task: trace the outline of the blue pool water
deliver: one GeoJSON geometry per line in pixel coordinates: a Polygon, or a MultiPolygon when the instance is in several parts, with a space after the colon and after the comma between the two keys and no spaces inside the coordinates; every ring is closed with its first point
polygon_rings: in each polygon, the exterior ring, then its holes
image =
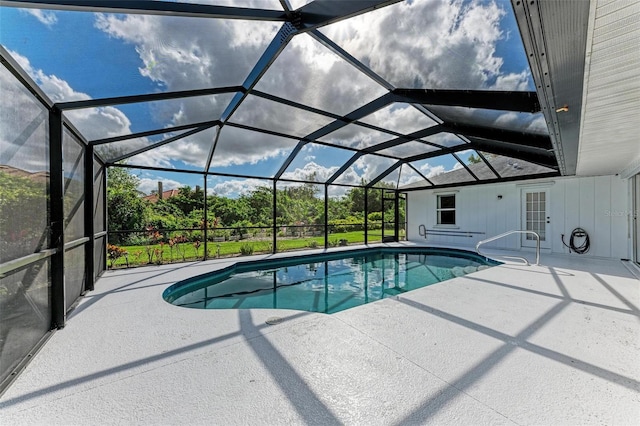
{"type": "Polygon", "coordinates": [[[304,310],[329,314],[447,280],[497,264],[474,253],[456,250],[415,248],[381,248],[315,255],[284,259],[243,262],[222,270],[188,279],[177,283],[165,290],[163,298],[174,305],[193,308],[212,309],[274,308],[304,310]]]}

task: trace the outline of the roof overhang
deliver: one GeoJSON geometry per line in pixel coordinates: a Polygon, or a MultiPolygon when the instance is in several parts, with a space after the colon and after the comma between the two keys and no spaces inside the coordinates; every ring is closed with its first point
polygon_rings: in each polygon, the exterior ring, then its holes
{"type": "Polygon", "coordinates": [[[527,2],[512,0],[513,5],[538,94],[562,175],[607,175],[640,170],[640,144],[638,140],[638,123],[640,119],[640,28],[638,21],[640,1],[614,2],[599,0],[585,1],[541,0],[527,2]]]}

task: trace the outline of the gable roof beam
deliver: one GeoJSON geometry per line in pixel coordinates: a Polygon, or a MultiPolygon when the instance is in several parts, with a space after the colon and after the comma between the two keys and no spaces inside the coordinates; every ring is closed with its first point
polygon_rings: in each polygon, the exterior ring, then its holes
{"type": "Polygon", "coordinates": [[[384,171],[375,178],[372,181],[365,185],[365,188],[371,188],[403,164],[403,160],[399,160],[384,171]]]}
{"type": "Polygon", "coordinates": [[[307,138],[312,139],[316,139],[325,136],[362,118],[367,116],[388,105],[392,102],[392,96],[388,93],[387,93],[359,108],[333,122],[330,123],[308,135],[307,138]]]}
{"type": "Polygon", "coordinates": [[[405,164],[411,168],[431,185],[433,186],[434,185],[432,181],[427,178],[422,172],[410,163],[406,162],[403,164],[405,164]]]}
{"type": "Polygon", "coordinates": [[[391,95],[387,93],[350,113],[328,124],[306,136],[303,140],[301,140],[274,177],[275,180],[279,179],[291,163],[297,154],[308,141],[318,139],[339,129],[359,119],[368,115],[389,104],[391,100],[391,95]]]}
{"type": "Polygon", "coordinates": [[[339,56],[344,60],[353,66],[359,71],[367,76],[383,87],[388,90],[393,90],[395,87],[357,59],[318,30],[314,30],[309,33],[312,37],[339,56]]]}
{"type": "Polygon", "coordinates": [[[477,126],[448,122],[442,124],[442,131],[469,137],[475,137],[499,141],[549,150],[553,148],[550,137],[546,135],[525,132],[521,132],[481,126],[477,126]]]}
{"type": "Polygon", "coordinates": [[[245,90],[240,86],[229,86],[225,87],[203,89],[180,91],[158,93],[135,95],[94,99],[56,103],[55,106],[63,111],[70,110],[118,105],[167,100],[228,93],[241,92],[245,90]]]}
{"type": "Polygon", "coordinates": [[[249,91],[251,91],[284,49],[297,32],[296,28],[291,23],[286,22],[276,34],[244,81],[242,85],[244,89],[241,93],[237,93],[231,101],[221,116],[221,121],[227,122],[246,97],[249,91]]]}
{"type": "Polygon", "coordinates": [[[326,184],[331,184],[362,156],[364,155],[364,153],[360,151],[358,152],[357,152],[334,173],[325,183],[326,184]]]}
{"type": "Polygon", "coordinates": [[[327,111],[316,108],[310,106],[286,99],[257,90],[252,90],[250,94],[259,97],[279,103],[310,112],[316,114],[321,115],[332,118],[337,120],[341,118],[341,116],[327,111]]]}
{"type": "Polygon", "coordinates": [[[433,152],[418,155],[410,157],[404,159],[405,162],[412,162],[436,157],[469,149],[481,150],[492,153],[519,159],[554,169],[558,168],[553,152],[548,151],[535,148],[527,148],[516,145],[474,138],[468,138],[471,142],[433,152]]]}
{"type": "Polygon", "coordinates": [[[221,128],[219,125],[216,129],[216,135],[210,149],[206,163],[204,169],[205,173],[207,173],[211,165],[211,164],[215,151],[221,132],[221,128]]]}
{"type": "Polygon", "coordinates": [[[476,150],[475,152],[479,157],[488,167],[496,176],[497,178],[501,178],[501,176],[497,171],[485,157],[480,151],[476,150]]]}
{"type": "Polygon", "coordinates": [[[211,124],[216,125],[220,124],[220,120],[211,120],[213,121],[202,122],[176,126],[153,130],[135,133],[113,137],[89,141],[89,145],[98,145],[121,141],[160,134],[173,132],[177,131],[186,130],[211,124]]]}
{"type": "Polygon", "coordinates": [[[477,181],[457,182],[446,184],[441,184],[425,187],[425,186],[405,188],[400,189],[400,192],[411,192],[429,189],[437,189],[452,188],[464,186],[484,185],[488,184],[510,182],[545,178],[556,177],[561,174],[557,171],[550,172],[546,172],[528,175],[523,175],[481,180],[477,181]]]}
{"type": "Polygon", "coordinates": [[[208,125],[202,126],[182,134],[175,136],[154,144],[152,144],[134,151],[130,153],[120,156],[107,162],[106,165],[108,166],[123,160],[145,152],[158,147],[192,135],[201,132],[214,126],[214,124],[210,124],[208,125]]]}
{"type": "Polygon", "coordinates": [[[332,0],[315,0],[305,5],[294,11],[300,17],[299,30],[304,31],[310,31],[319,27],[328,25],[334,23],[399,2],[400,0],[342,0],[338,1],[332,0]]]}
{"type": "MultiPolygon", "coordinates": [[[[441,125],[434,126],[392,139],[364,149],[362,150],[368,153],[372,153],[392,147],[408,142],[414,141],[424,137],[431,136],[444,131],[441,125]]],[[[442,146],[431,142],[419,140],[421,143],[439,148],[443,148],[442,146]]]]}
{"type": "Polygon", "coordinates": [[[482,150],[491,153],[519,159],[553,169],[558,169],[558,164],[554,152],[535,148],[523,147],[518,145],[494,141],[471,137],[470,142],[471,148],[478,150],[482,150]]]}
{"type": "Polygon", "coordinates": [[[87,12],[97,12],[121,14],[135,14],[189,17],[273,21],[287,21],[287,16],[285,12],[276,10],[233,7],[186,3],[180,3],[164,1],[138,0],[121,0],[117,1],[109,0],[98,1],[94,0],[34,0],[22,1],[2,0],[2,6],[25,8],[48,9],[87,12]]]}
{"type": "Polygon", "coordinates": [[[452,153],[451,155],[464,167],[475,180],[479,180],[478,178],[464,162],[460,158],[456,153],[452,153]]]}
{"type": "Polygon", "coordinates": [[[287,158],[278,171],[274,176],[274,182],[280,179],[282,175],[290,165],[301,150],[307,143],[307,141],[300,141],[292,151],[287,158]]]}
{"type": "Polygon", "coordinates": [[[0,45],[0,61],[13,76],[37,99],[45,106],[48,108],[53,108],[54,103],[18,63],[4,47],[5,46],[0,45]]]}
{"type": "Polygon", "coordinates": [[[451,90],[429,89],[395,89],[391,92],[396,96],[396,102],[416,103],[426,105],[434,105],[455,106],[486,109],[513,111],[535,113],[541,111],[536,92],[504,91],[474,90],[451,90]]]}

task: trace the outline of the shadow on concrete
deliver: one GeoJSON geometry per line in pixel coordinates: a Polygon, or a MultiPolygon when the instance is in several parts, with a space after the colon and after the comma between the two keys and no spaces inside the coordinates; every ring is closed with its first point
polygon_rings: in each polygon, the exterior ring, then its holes
{"type": "Polygon", "coordinates": [[[624,304],[629,307],[632,313],[640,319],[640,309],[616,290],[608,283],[598,275],[594,273],[590,273],[591,276],[603,286],[619,300],[624,304]]]}
{"type": "MultiPolygon", "coordinates": [[[[505,288],[560,300],[567,300],[571,302],[600,309],[608,310],[625,314],[634,315],[640,319],[640,310],[630,303],[625,303],[626,299],[620,295],[624,303],[632,309],[621,308],[575,298],[568,296],[555,294],[533,289],[513,285],[477,277],[472,274],[466,276],[463,278],[480,282],[505,288]]],[[[605,283],[604,285],[609,285],[605,283]]]]}
{"type": "MultiPolygon", "coordinates": [[[[252,350],[278,386],[287,397],[297,412],[306,424],[330,425],[342,423],[319,398],[279,351],[263,335],[245,339],[252,350]]],[[[246,336],[260,330],[253,322],[250,310],[239,310],[241,333],[246,336]]]]}
{"type": "MultiPolygon", "coordinates": [[[[73,310],[68,313],[68,320],[80,314],[86,309],[108,295],[128,290],[134,290],[138,288],[143,288],[162,284],[151,284],[143,286],[132,287],[142,283],[153,279],[194,265],[194,262],[187,264],[183,264],[180,266],[161,271],[152,275],[145,275],[144,278],[134,281],[128,283],[105,292],[93,294],[90,292],[84,295],[81,299],[81,303],[76,306],[73,310]]],[[[126,279],[130,274],[119,274],[119,275],[106,278],[106,276],[100,279],[126,279]]],[[[131,274],[142,274],[140,273],[150,274],[147,270],[146,272],[134,272],[131,274]]],[[[176,281],[169,281],[164,283],[164,285],[172,284],[176,281]]],[[[98,285],[99,281],[95,284],[98,285]]]]}
{"type": "Polygon", "coordinates": [[[551,267],[549,269],[563,295],[560,302],[554,306],[515,336],[512,336],[421,303],[400,297],[396,299],[401,303],[488,336],[502,341],[504,344],[467,371],[461,376],[441,389],[437,394],[425,401],[397,424],[425,423],[453,400],[458,397],[495,367],[509,354],[518,348],[528,351],[624,387],[636,391],[640,391],[640,382],[633,379],[532,343],[526,340],[572,303],[569,293],[559,277],[551,267]],[[449,385],[460,392],[446,391],[449,385]]]}
{"type": "MultiPolygon", "coordinates": [[[[108,376],[116,374],[166,359],[178,355],[203,348],[241,335],[243,330],[238,331],[213,338],[165,352],[143,358],[120,365],[50,386],[0,402],[0,409],[15,405],[24,401],[75,386],[108,376]]],[[[312,314],[308,312],[302,312],[282,319],[284,323],[289,321],[312,314]]],[[[270,326],[266,324],[254,326],[249,330],[243,332],[251,332],[259,333],[261,329],[270,326]]]]}

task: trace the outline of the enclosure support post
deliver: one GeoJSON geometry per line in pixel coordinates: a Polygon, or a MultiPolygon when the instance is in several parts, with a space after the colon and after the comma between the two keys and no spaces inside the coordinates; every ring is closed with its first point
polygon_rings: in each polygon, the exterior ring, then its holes
{"type": "Polygon", "coordinates": [[[364,189],[364,243],[368,245],[368,187],[365,186],[363,189],[364,189]]]}
{"type": "Polygon", "coordinates": [[[272,234],[272,253],[276,254],[277,250],[277,206],[276,202],[277,202],[276,198],[277,188],[277,182],[274,178],[273,183],[273,203],[272,216],[273,216],[272,220],[273,227],[272,234]]]}
{"type": "Polygon", "coordinates": [[[203,240],[204,238],[203,245],[204,251],[203,258],[205,261],[208,257],[208,214],[207,191],[207,175],[206,172],[203,176],[203,185],[204,191],[203,198],[204,196],[203,204],[204,214],[203,218],[204,222],[203,229],[203,240]]]}
{"type": "Polygon", "coordinates": [[[394,225],[395,241],[396,242],[400,241],[400,226],[399,222],[400,218],[399,211],[400,200],[399,193],[397,190],[394,191],[395,197],[394,221],[394,225]]]}
{"type": "Polygon", "coordinates": [[[93,210],[94,206],[94,186],[95,172],[93,168],[94,146],[87,144],[84,145],[85,165],[84,210],[84,227],[85,235],[90,239],[85,244],[85,291],[90,291],[94,290],[95,270],[95,235],[93,210]]]}
{"type": "Polygon", "coordinates": [[[102,230],[106,231],[104,239],[104,250],[105,256],[102,257],[101,271],[107,270],[107,259],[108,237],[108,202],[107,179],[108,167],[103,163],[101,163],[101,168],[104,170],[101,174],[102,178],[103,198],[103,217],[102,230]]]}
{"type": "Polygon", "coordinates": [[[381,206],[380,206],[382,222],[381,227],[381,242],[385,243],[385,193],[384,189],[381,189],[380,192],[381,206]]]}
{"type": "Polygon", "coordinates": [[[63,328],[66,321],[65,290],[64,259],[65,255],[64,248],[64,177],[62,143],[63,134],[62,119],[62,111],[55,107],[49,111],[49,151],[50,173],[50,187],[49,191],[50,215],[49,219],[50,227],[51,248],[56,250],[55,254],[51,256],[51,294],[52,316],[52,328],[63,328]]]}
{"type": "Polygon", "coordinates": [[[329,246],[329,237],[328,214],[328,186],[326,183],[324,186],[324,242],[324,246],[326,250],[329,246]]]}

